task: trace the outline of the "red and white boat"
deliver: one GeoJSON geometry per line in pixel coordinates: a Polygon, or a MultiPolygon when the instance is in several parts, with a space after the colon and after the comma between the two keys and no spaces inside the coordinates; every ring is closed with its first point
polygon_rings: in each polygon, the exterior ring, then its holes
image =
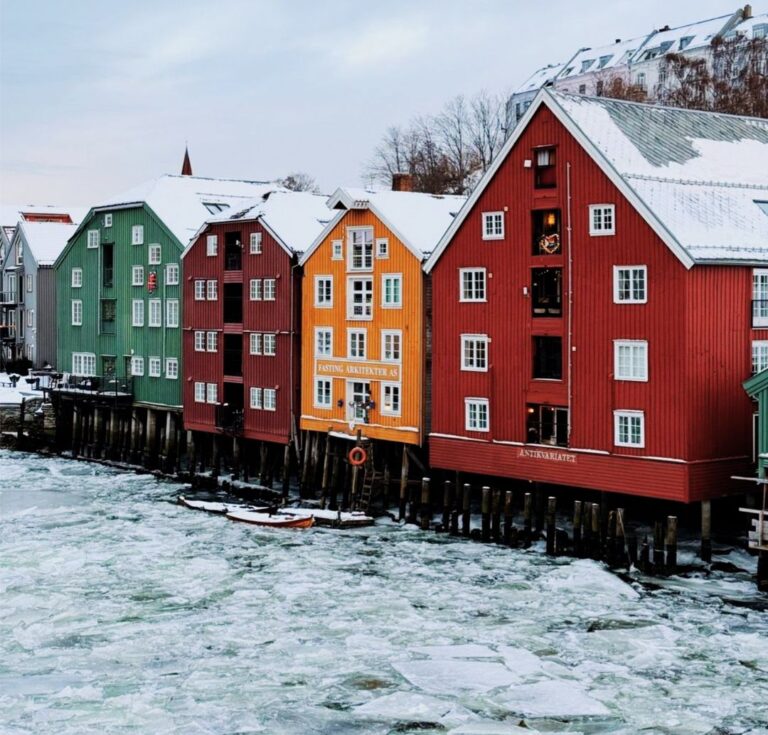
{"type": "Polygon", "coordinates": [[[264,512],[258,512],[247,510],[235,510],[226,513],[226,517],[231,520],[259,526],[283,528],[309,528],[313,526],[315,521],[313,516],[300,516],[285,514],[274,515],[264,512]]]}

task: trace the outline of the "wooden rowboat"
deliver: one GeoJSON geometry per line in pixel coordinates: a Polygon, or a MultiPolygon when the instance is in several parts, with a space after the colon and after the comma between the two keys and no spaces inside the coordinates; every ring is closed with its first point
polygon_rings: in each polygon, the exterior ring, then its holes
{"type": "Polygon", "coordinates": [[[239,510],[226,513],[226,517],[231,520],[259,526],[282,528],[311,528],[314,524],[314,519],[312,516],[304,517],[281,514],[282,515],[272,515],[262,512],[257,512],[246,510],[239,510]]]}
{"type": "Polygon", "coordinates": [[[228,503],[213,501],[203,501],[190,499],[181,494],[178,498],[178,503],[190,509],[201,510],[211,513],[223,515],[231,511],[238,511],[245,510],[257,512],[268,512],[268,507],[256,507],[248,505],[228,503]]]}

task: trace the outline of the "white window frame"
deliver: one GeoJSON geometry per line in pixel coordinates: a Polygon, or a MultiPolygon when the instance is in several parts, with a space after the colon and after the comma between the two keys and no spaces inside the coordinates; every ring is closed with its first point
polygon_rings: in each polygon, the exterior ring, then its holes
{"type": "Polygon", "coordinates": [[[27,293],[32,293],[33,289],[33,278],[32,274],[26,274],[25,276],[26,288],[27,293]]]}
{"type": "Polygon", "coordinates": [[[263,278],[263,301],[275,301],[276,297],[277,279],[275,278],[263,278]]]}
{"type": "Polygon", "coordinates": [[[215,279],[210,279],[206,281],[206,300],[213,301],[218,301],[218,281],[215,279]]]}
{"type": "Polygon", "coordinates": [[[389,259],[389,238],[384,237],[382,238],[375,238],[375,259],[389,259]]]}
{"type": "Polygon", "coordinates": [[[162,327],[162,299],[148,299],[148,327],[162,327]]]}
{"type": "Polygon", "coordinates": [[[249,396],[249,405],[252,410],[263,410],[263,389],[259,387],[250,387],[249,396]]]}
{"type": "Polygon", "coordinates": [[[262,254],[262,232],[251,232],[249,240],[249,253],[252,255],[258,255],[262,254]]]}
{"type": "Polygon", "coordinates": [[[162,377],[162,359],[158,356],[150,356],[148,359],[148,377],[162,377]]]}
{"type": "Polygon", "coordinates": [[[160,265],[162,262],[162,249],[161,245],[157,243],[153,243],[148,246],[148,265],[160,265]]]}
{"type": "Polygon", "coordinates": [[[343,260],[343,240],[339,239],[331,240],[331,248],[332,252],[331,257],[332,260],[343,260]]]}
{"type": "Polygon", "coordinates": [[[490,431],[490,404],[489,399],[478,397],[468,397],[464,399],[465,407],[465,430],[480,433],[486,433],[490,431]],[[471,417],[471,409],[474,407],[485,407],[485,428],[472,426],[470,421],[471,417]]]}
{"type": "Polygon", "coordinates": [[[145,320],[145,308],[143,299],[132,299],[132,308],[131,312],[132,316],[132,327],[143,327],[145,320]]]}
{"type": "Polygon", "coordinates": [[[614,340],[614,380],[625,382],[648,382],[649,367],[648,362],[648,342],[645,340],[614,340]],[[620,355],[624,350],[628,350],[629,354],[628,363],[622,367],[620,355]],[[640,361],[636,364],[635,353],[640,353],[640,361]],[[629,368],[624,371],[621,367],[629,368]]]}
{"type": "Polygon", "coordinates": [[[180,269],[178,263],[170,263],[166,265],[166,285],[178,285],[180,277],[180,269]]]}
{"type": "Polygon", "coordinates": [[[263,284],[262,279],[250,279],[249,286],[249,299],[252,301],[259,301],[263,300],[263,284]]]}
{"type": "Polygon", "coordinates": [[[145,282],[144,277],[144,265],[133,265],[131,270],[132,276],[131,285],[134,287],[143,287],[145,282]]]}
{"type": "Polygon", "coordinates": [[[316,275],[314,278],[314,308],[333,308],[333,275],[316,275]],[[330,295],[326,300],[326,290],[330,295]]]}
{"type": "Polygon", "coordinates": [[[367,329],[355,328],[347,329],[347,359],[352,360],[358,360],[362,361],[367,360],[368,352],[368,338],[367,329]],[[357,355],[353,356],[353,342],[356,342],[359,348],[360,343],[360,338],[362,338],[362,355],[357,355]]]}
{"type": "Polygon", "coordinates": [[[179,328],[180,308],[179,299],[166,299],[166,328],[179,328]]]}
{"type": "Polygon", "coordinates": [[[615,205],[604,203],[589,205],[589,234],[594,237],[605,236],[613,236],[616,232],[616,222],[615,205]],[[605,227],[606,218],[606,214],[609,219],[609,225],[605,227]]]}
{"type": "Polygon", "coordinates": [[[333,402],[333,384],[331,378],[322,378],[314,377],[313,407],[318,408],[327,409],[332,408],[333,402]],[[318,401],[320,394],[319,387],[323,385],[322,397],[325,399],[327,395],[327,403],[318,401]],[[327,392],[325,389],[327,386],[327,392]]]}
{"type": "Polygon", "coordinates": [[[486,268],[475,267],[477,268],[459,268],[459,302],[464,303],[482,303],[487,302],[488,280],[486,268]],[[483,298],[478,298],[474,295],[477,291],[477,274],[482,274],[483,298]],[[465,277],[470,275],[470,291],[465,290],[465,277]]]}
{"type": "Polygon", "coordinates": [[[369,226],[355,226],[347,228],[347,270],[352,273],[363,272],[372,272],[374,259],[375,243],[373,227],[369,226]],[[370,256],[366,253],[367,245],[367,238],[363,237],[361,259],[362,265],[359,267],[354,267],[355,254],[354,256],[355,245],[354,241],[356,233],[370,233],[370,256]],[[369,259],[371,264],[366,265],[369,259]]]}
{"type": "Polygon", "coordinates": [[[325,358],[333,356],[333,328],[329,327],[315,327],[314,332],[314,353],[315,357],[325,358]],[[324,348],[326,344],[327,339],[327,352],[319,348],[323,347],[324,348]]]}
{"type": "Polygon", "coordinates": [[[194,330],[194,352],[206,352],[206,332],[203,330],[194,330]]]}
{"type": "Polygon", "coordinates": [[[751,344],[751,370],[753,375],[768,369],[768,340],[753,340],[751,344]]]}
{"type": "Polygon", "coordinates": [[[381,361],[396,364],[402,364],[402,347],[403,343],[401,330],[381,330],[381,361]],[[388,357],[387,340],[397,338],[397,358],[388,357]]]}
{"type": "Polygon", "coordinates": [[[648,277],[646,265],[613,265],[613,300],[615,304],[643,304],[647,303],[648,291],[648,277]],[[621,285],[622,271],[629,271],[629,298],[622,298],[621,285]],[[643,297],[638,299],[635,295],[635,280],[637,275],[642,272],[643,276],[643,297]]]}
{"type": "MultiPolygon", "coordinates": [[[[347,320],[354,321],[371,321],[373,318],[374,294],[373,276],[350,276],[347,280],[347,320]],[[354,282],[361,282],[370,284],[370,298],[367,302],[364,300],[362,304],[363,311],[363,315],[355,315],[354,311],[355,307],[354,300],[354,282]]],[[[364,289],[362,293],[365,298],[367,289],[364,289]]]]}
{"type": "Polygon", "coordinates": [[[401,273],[386,273],[382,275],[382,308],[389,309],[401,309],[403,306],[403,277],[401,273]],[[399,298],[397,301],[387,301],[387,282],[390,281],[397,284],[398,293],[397,294],[399,298]]]}
{"type": "Polygon", "coordinates": [[[169,357],[165,359],[165,375],[166,379],[170,379],[174,380],[178,379],[179,375],[178,364],[178,358],[169,357]]]}
{"type": "Polygon", "coordinates": [[[461,371],[476,372],[487,372],[489,363],[489,350],[490,338],[484,334],[461,334],[461,344],[460,367],[461,371]],[[470,344],[474,345],[473,349],[474,361],[478,363],[477,352],[477,345],[480,344],[484,345],[484,366],[473,365],[468,358],[467,349],[470,344]]]}
{"type": "Polygon", "coordinates": [[[194,301],[206,301],[206,283],[205,279],[195,279],[194,284],[194,301]]]}
{"type": "Polygon", "coordinates": [[[762,268],[754,268],[752,271],[752,298],[753,302],[752,315],[752,328],[763,328],[768,327],[768,269],[762,268]]]}
{"type": "Polygon", "coordinates": [[[83,314],[83,301],[79,299],[72,299],[71,302],[71,326],[82,326],[83,314]]]}
{"type": "Polygon", "coordinates": [[[96,357],[95,353],[82,353],[76,352],[72,354],[72,374],[82,377],[91,377],[96,375],[96,357]]]}
{"type": "Polygon", "coordinates": [[[482,237],[483,241],[502,240],[505,236],[505,232],[504,211],[482,212],[482,237]]]}
{"type": "Polygon", "coordinates": [[[216,353],[218,346],[218,332],[214,330],[206,331],[206,352],[216,353]]]}
{"type": "Polygon", "coordinates": [[[263,333],[252,332],[249,336],[249,355],[262,355],[263,351],[263,333]]]}
{"type": "Polygon", "coordinates": [[[131,229],[131,239],[132,245],[142,245],[144,242],[144,229],[143,225],[133,225],[131,229]]]}
{"type": "Polygon", "coordinates": [[[614,410],[614,445],[620,447],[645,448],[645,417],[643,411],[635,410],[614,410]],[[631,421],[636,418],[640,418],[640,438],[639,442],[625,441],[621,441],[621,427],[622,419],[629,421],[628,428],[628,435],[631,439],[632,430],[631,421]]]}
{"type": "Polygon", "coordinates": [[[277,408],[277,390],[274,388],[263,388],[263,410],[275,412],[277,408]]]}
{"type": "Polygon", "coordinates": [[[71,270],[71,288],[81,288],[83,283],[83,269],[78,267],[73,267],[71,270]]]}
{"type": "Polygon", "coordinates": [[[274,333],[264,333],[262,339],[262,354],[265,356],[276,357],[277,341],[277,335],[274,333]]]}
{"type": "Polygon", "coordinates": [[[210,404],[218,404],[218,383],[206,383],[206,402],[210,404]]]}
{"type": "Polygon", "coordinates": [[[208,234],[206,238],[206,255],[210,257],[217,256],[218,252],[218,239],[217,235],[208,234]]]}
{"type": "Polygon", "coordinates": [[[380,409],[380,414],[386,416],[400,416],[402,411],[402,392],[401,383],[391,382],[381,382],[380,409]],[[392,392],[393,390],[397,391],[397,408],[388,410],[386,398],[388,392],[392,392]]]}
{"type": "Polygon", "coordinates": [[[93,249],[98,248],[100,244],[100,233],[98,229],[87,230],[87,249],[93,249]]]}
{"type": "Polygon", "coordinates": [[[26,309],[26,327],[30,328],[34,327],[34,309],[26,309]]]}
{"type": "Polygon", "coordinates": [[[105,213],[104,215],[103,222],[103,226],[104,228],[108,228],[112,227],[113,223],[113,217],[112,213],[105,213]]]}
{"type": "Polygon", "coordinates": [[[144,357],[135,355],[131,357],[131,375],[140,377],[144,376],[144,357]]]}
{"type": "Polygon", "coordinates": [[[194,401],[197,403],[206,403],[206,386],[205,382],[194,382],[194,401]]]}

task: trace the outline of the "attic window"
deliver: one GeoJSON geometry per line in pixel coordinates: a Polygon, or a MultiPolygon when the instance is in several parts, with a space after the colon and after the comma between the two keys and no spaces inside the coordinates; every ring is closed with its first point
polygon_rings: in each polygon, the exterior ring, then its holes
{"type": "Polygon", "coordinates": [[[555,147],[547,147],[545,148],[539,148],[534,151],[535,173],[535,179],[534,184],[535,188],[552,188],[556,186],[555,165],[555,147]]]}
{"type": "Polygon", "coordinates": [[[210,214],[217,214],[222,212],[227,209],[229,209],[229,205],[224,203],[207,202],[203,202],[203,206],[207,209],[210,214]]]}
{"type": "Polygon", "coordinates": [[[685,36],[680,39],[679,46],[679,51],[685,50],[690,44],[693,40],[694,36],[685,36]]]}
{"type": "Polygon", "coordinates": [[[753,27],[753,39],[757,39],[764,38],[768,37],[768,24],[758,24],[753,27]]]}
{"type": "Polygon", "coordinates": [[[763,212],[765,214],[768,216],[768,201],[754,200],[754,202],[763,212]]]}
{"type": "Polygon", "coordinates": [[[601,56],[599,60],[599,68],[601,69],[605,67],[610,61],[613,57],[613,55],[604,55],[606,56],[601,56]]]}
{"type": "Polygon", "coordinates": [[[581,66],[581,73],[585,73],[592,65],[594,63],[594,59],[590,59],[582,61],[581,66]]]}

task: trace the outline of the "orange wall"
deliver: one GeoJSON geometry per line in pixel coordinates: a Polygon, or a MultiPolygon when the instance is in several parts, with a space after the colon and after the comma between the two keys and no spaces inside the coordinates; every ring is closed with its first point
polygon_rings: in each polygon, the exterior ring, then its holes
{"type": "MultiPolygon", "coordinates": [[[[302,405],[300,425],[302,429],[326,432],[330,430],[344,432],[354,436],[359,428],[365,437],[418,445],[422,440],[424,405],[424,284],[420,261],[370,210],[349,210],[304,265],[302,321],[302,405]],[[375,408],[370,411],[367,424],[360,421],[351,429],[347,412],[347,379],[333,376],[331,408],[315,407],[315,379],[318,359],[315,355],[315,327],[331,327],[333,331],[333,362],[347,359],[347,329],[367,329],[367,358],[362,364],[374,363],[381,368],[381,331],[389,329],[402,331],[400,373],[401,411],[399,416],[382,415],[382,378],[368,376],[375,408]],[[347,269],[347,227],[373,226],[374,248],[373,271],[349,273],[347,269]],[[347,276],[358,275],[373,276],[373,320],[347,320],[347,276]],[[402,308],[382,308],[383,286],[381,276],[386,273],[402,273],[402,308]],[[333,308],[315,308],[315,278],[319,275],[333,276],[333,308]],[[389,238],[389,257],[383,260],[375,257],[377,238],[389,238]],[[332,260],[332,243],[335,239],[343,242],[343,260],[332,260]],[[336,406],[339,399],[344,401],[344,407],[336,406]]],[[[326,364],[328,358],[320,358],[326,364]]]]}

